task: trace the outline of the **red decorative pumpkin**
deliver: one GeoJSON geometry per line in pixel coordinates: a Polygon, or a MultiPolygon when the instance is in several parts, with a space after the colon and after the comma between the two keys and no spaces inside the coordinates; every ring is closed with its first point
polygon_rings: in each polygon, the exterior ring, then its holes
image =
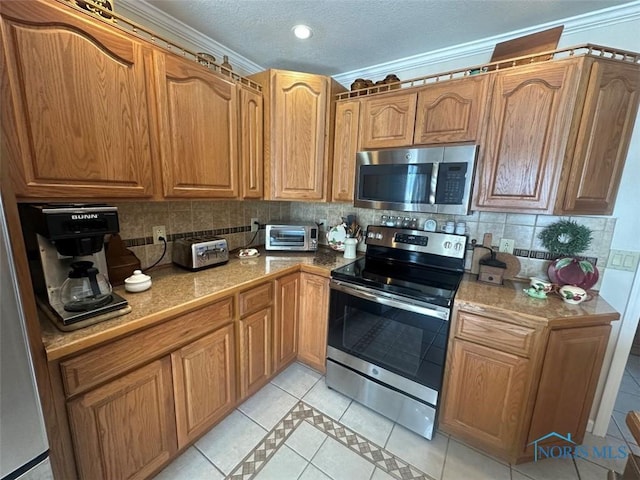
{"type": "Polygon", "coordinates": [[[593,287],[597,282],[599,278],[599,273],[597,269],[591,262],[574,257],[565,257],[554,260],[549,266],[547,273],[551,282],[560,285],[573,285],[587,290],[593,287]]]}

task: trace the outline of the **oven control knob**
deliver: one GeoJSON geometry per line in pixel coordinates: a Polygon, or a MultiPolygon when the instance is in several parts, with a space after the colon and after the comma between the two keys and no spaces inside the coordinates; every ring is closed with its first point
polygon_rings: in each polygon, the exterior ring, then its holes
{"type": "Polygon", "coordinates": [[[461,243],[456,243],[454,247],[455,250],[458,251],[462,250],[463,246],[463,244],[461,243]]]}
{"type": "Polygon", "coordinates": [[[367,237],[368,238],[375,238],[375,233],[373,232],[368,232],[367,237]]]}
{"type": "Polygon", "coordinates": [[[446,241],[445,243],[444,241],[444,248],[446,249],[450,249],[452,247],[452,243],[450,241],[446,241]]]}
{"type": "Polygon", "coordinates": [[[383,237],[382,233],[377,233],[376,232],[375,237],[377,240],[381,240],[383,237]]]}

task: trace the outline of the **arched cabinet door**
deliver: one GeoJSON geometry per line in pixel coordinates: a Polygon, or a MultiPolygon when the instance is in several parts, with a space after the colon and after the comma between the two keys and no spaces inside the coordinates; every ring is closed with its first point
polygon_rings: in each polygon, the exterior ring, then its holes
{"type": "Polygon", "coordinates": [[[361,149],[389,148],[394,147],[409,146],[413,144],[414,130],[416,112],[417,96],[416,92],[403,92],[383,95],[362,99],[360,109],[360,123],[361,149]]]}
{"type": "Polygon", "coordinates": [[[238,196],[238,111],[237,102],[238,92],[234,84],[209,71],[196,63],[170,53],[154,51],[154,64],[163,191],[164,197],[234,198],[238,196]]]}
{"type": "Polygon", "coordinates": [[[594,62],[590,69],[585,69],[588,74],[588,85],[574,149],[568,148],[568,157],[572,159],[571,167],[567,169],[568,180],[567,189],[559,212],[571,214],[597,214],[608,215],[612,214],[619,185],[640,101],[640,74],[636,65],[622,65],[604,60],[587,59],[588,63],[594,62]]]}
{"type": "Polygon", "coordinates": [[[517,211],[527,213],[553,213],[568,135],[575,105],[579,77],[577,61],[572,60],[498,72],[494,79],[485,132],[480,149],[474,208],[482,210],[517,211]]]}
{"type": "Polygon", "coordinates": [[[480,135],[482,118],[489,79],[485,74],[478,76],[432,84],[425,87],[418,92],[414,144],[433,144],[457,142],[478,142],[480,135]]]}
{"type": "Polygon", "coordinates": [[[61,4],[30,1],[26,2],[4,2],[0,13],[3,48],[2,89],[2,126],[10,173],[18,196],[28,198],[150,197],[153,189],[151,168],[149,102],[145,76],[145,61],[150,52],[142,43],[102,24],[61,4]]]}

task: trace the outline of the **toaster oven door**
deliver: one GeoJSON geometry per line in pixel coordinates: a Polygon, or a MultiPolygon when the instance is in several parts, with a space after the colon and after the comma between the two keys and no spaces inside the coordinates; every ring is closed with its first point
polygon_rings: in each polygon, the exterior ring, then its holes
{"type": "Polygon", "coordinates": [[[304,227],[294,226],[272,226],[267,232],[266,249],[273,250],[305,250],[307,247],[306,230],[304,227]]]}

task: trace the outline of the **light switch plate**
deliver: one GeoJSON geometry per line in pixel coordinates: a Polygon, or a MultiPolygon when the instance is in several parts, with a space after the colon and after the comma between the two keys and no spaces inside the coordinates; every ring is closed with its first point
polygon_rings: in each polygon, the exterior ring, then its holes
{"type": "Polygon", "coordinates": [[[640,251],[633,251],[611,250],[610,251],[606,268],[625,271],[636,271],[640,260],[640,251]]]}

